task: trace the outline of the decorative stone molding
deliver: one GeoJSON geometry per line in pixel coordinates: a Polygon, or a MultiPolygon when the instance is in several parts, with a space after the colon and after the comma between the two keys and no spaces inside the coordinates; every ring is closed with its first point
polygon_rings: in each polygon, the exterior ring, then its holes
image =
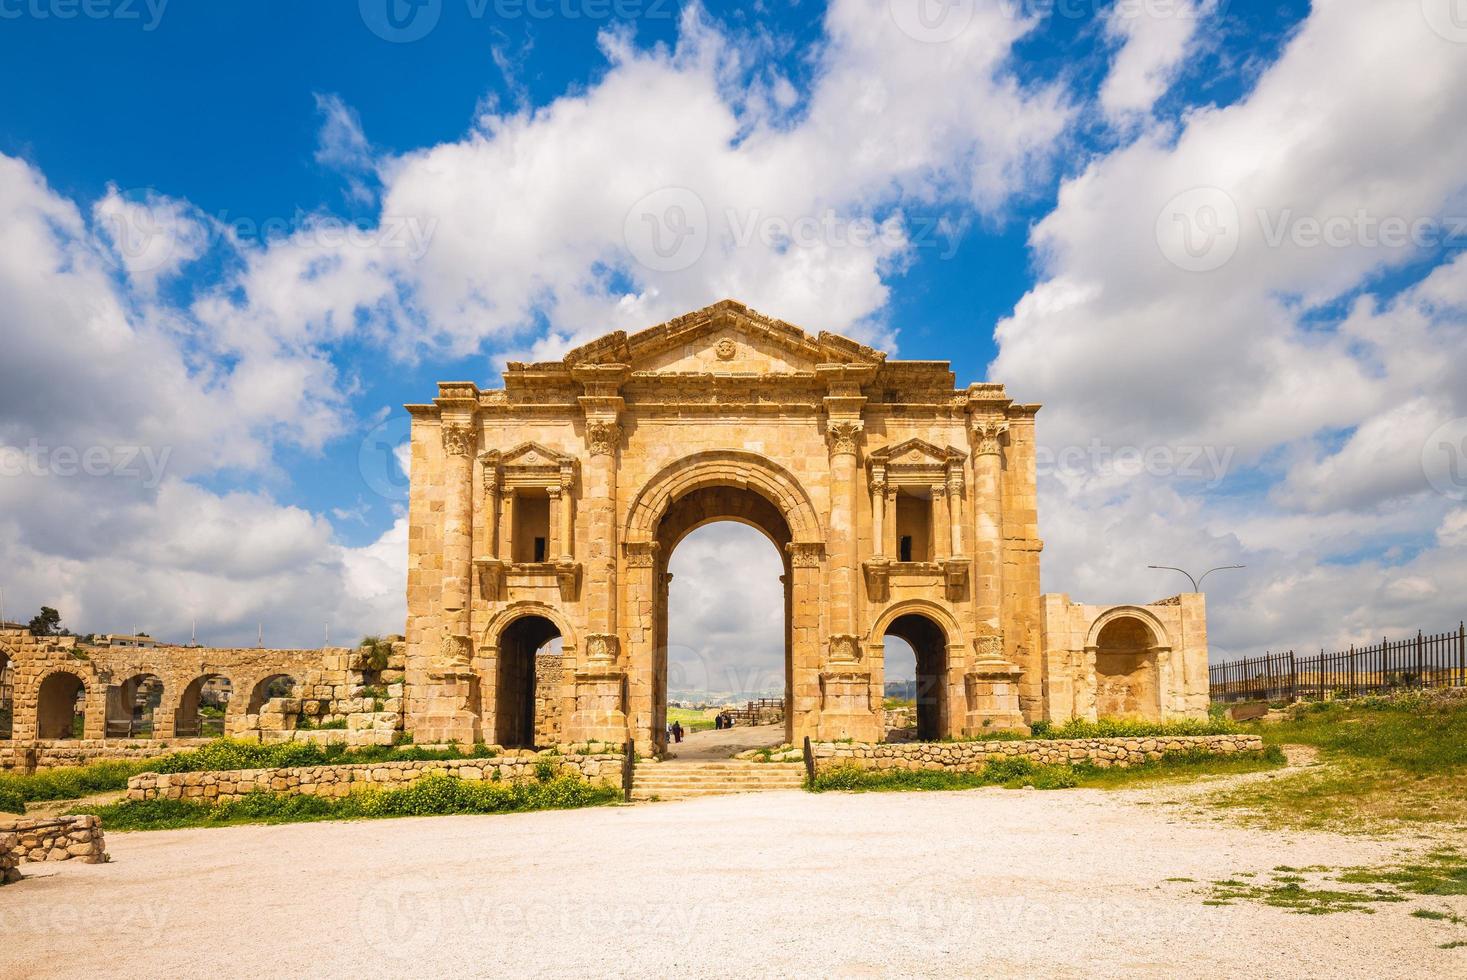
{"type": "Polygon", "coordinates": [[[499,598],[505,577],[506,563],[498,558],[479,558],[474,560],[474,565],[477,576],[480,597],[486,601],[494,601],[499,598]]]}
{"type": "Polygon", "coordinates": [[[617,661],[619,653],[619,638],[613,634],[588,634],[585,641],[586,659],[588,666],[598,666],[602,667],[613,664],[617,661]]]}
{"type": "Polygon", "coordinates": [[[873,601],[884,601],[888,598],[892,563],[890,559],[883,557],[878,557],[863,562],[863,569],[869,595],[873,601]]]}
{"type": "Polygon", "coordinates": [[[969,577],[971,565],[971,559],[959,556],[954,556],[942,560],[940,564],[943,570],[947,595],[950,601],[956,601],[962,598],[967,594],[969,577]]]}
{"type": "Polygon", "coordinates": [[[586,432],[589,449],[592,455],[611,455],[615,453],[621,443],[623,431],[619,423],[611,420],[594,420],[587,423],[586,432]]]}
{"type": "Polygon", "coordinates": [[[734,341],[726,338],[718,342],[715,349],[715,353],[719,360],[727,361],[732,359],[736,356],[738,348],[734,341]]]}
{"type": "Polygon", "coordinates": [[[441,427],[444,453],[448,456],[462,458],[470,456],[473,452],[477,443],[477,433],[473,425],[466,423],[456,423],[444,422],[441,427]]]}
{"type": "Polygon", "coordinates": [[[975,663],[1004,663],[1004,643],[1003,634],[999,632],[980,635],[974,639],[975,663]]]}
{"type": "Polygon", "coordinates": [[[832,634],[829,641],[829,652],[828,663],[837,664],[853,665],[859,663],[861,659],[859,637],[851,634],[832,634]]]}
{"type": "Polygon", "coordinates": [[[554,569],[561,598],[568,602],[574,600],[578,591],[581,567],[579,563],[571,561],[560,561],[555,564],[554,569]]]}
{"type": "Polygon", "coordinates": [[[472,652],[472,642],[469,636],[444,633],[440,645],[440,660],[442,665],[454,668],[468,668],[471,662],[472,652]]]}
{"type": "Polygon", "coordinates": [[[1001,442],[1009,430],[1009,423],[1004,420],[981,418],[973,418],[970,429],[975,445],[975,454],[980,455],[1000,455],[1002,451],[1001,442]]]}
{"type": "Polygon", "coordinates": [[[632,568],[650,568],[655,567],[657,556],[661,545],[655,541],[630,541],[624,543],[623,547],[627,565],[632,568]]]}

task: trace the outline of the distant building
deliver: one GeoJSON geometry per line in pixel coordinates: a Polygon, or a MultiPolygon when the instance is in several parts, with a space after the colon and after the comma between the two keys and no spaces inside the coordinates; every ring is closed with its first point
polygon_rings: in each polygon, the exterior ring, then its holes
{"type": "Polygon", "coordinates": [[[107,634],[99,638],[99,645],[103,645],[115,647],[156,648],[159,644],[156,639],[142,635],[107,634]]]}

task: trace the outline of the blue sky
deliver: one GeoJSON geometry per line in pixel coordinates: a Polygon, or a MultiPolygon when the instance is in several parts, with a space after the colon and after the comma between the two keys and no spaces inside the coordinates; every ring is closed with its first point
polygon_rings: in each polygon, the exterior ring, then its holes
{"type": "MultiPolygon", "coordinates": [[[[66,0],[0,1],[0,205],[12,229],[0,239],[0,444],[168,448],[167,472],[156,481],[115,472],[88,481],[29,463],[7,472],[0,529],[7,611],[59,604],[80,629],[122,629],[138,618],[174,636],[196,617],[211,642],[249,640],[261,621],[275,643],[314,643],[327,619],[339,635],[394,628],[401,615],[402,485],[378,447],[401,439],[403,403],[428,399],[440,378],[494,383],[505,358],[548,356],[608,329],[634,329],[729,295],[808,328],[841,331],[915,359],[951,359],[960,384],[992,377],[1023,401],[1044,401],[1040,433],[1058,464],[1041,476],[1046,588],[1089,601],[1149,601],[1176,588],[1144,565],[1247,563],[1248,573],[1212,580],[1215,656],[1457,622],[1467,519],[1445,458],[1427,458],[1430,445],[1452,444],[1467,407],[1445,364],[1462,355],[1463,150],[1467,34],[1447,0],[1384,0],[1352,18],[1351,4],[1220,0],[844,0],[834,3],[688,5],[649,0],[94,3],[89,17],[66,0]],[[665,187],[691,191],[708,214],[713,244],[685,269],[648,268],[620,219],[665,187]],[[880,243],[730,241],[737,224],[832,215],[838,228],[869,219],[894,233],[880,243]],[[1177,253],[1176,220],[1216,219],[1218,201],[1236,236],[1219,264],[1177,253]],[[1413,229],[1406,244],[1385,247],[1371,236],[1384,219],[1413,229]],[[1339,243],[1312,242],[1310,221],[1341,231],[1339,243]],[[1109,462],[1119,452],[1153,460],[1139,469],[1109,462]]],[[[714,538],[684,574],[716,581],[729,562],[758,562],[734,537],[714,538]]],[[[760,592],[718,604],[775,636],[760,592]]],[[[689,611],[689,637],[730,633],[689,611]]]]}

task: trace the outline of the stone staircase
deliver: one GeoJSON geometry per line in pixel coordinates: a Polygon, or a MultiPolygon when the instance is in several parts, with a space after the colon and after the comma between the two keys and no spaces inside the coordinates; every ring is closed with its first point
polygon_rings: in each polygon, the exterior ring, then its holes
{"type": "Polygon", "coordinates": [[[655,799],[664,801],[773,790],[799,790],[803,785],[805,770],[803,763],[761,763],[736,760],[717,761],[661,762],[644,762],[636,765],[632,799],[643,801],[655,799]]]}

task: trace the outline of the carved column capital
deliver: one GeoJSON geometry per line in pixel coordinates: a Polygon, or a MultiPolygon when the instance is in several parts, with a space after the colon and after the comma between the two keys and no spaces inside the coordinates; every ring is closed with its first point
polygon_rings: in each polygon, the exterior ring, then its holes
{"type": "Polygon", "coordinates": [[[824,551],[824,545],[820,542],[792,542],[786,545],[786,550],[790,554],[792,567],[799,568],[818,568],[824,551]]]}
{"type": "Polygon", "coordinates": [[[628,541],[623,546],[628,567],[637,568],[650,568],[654,567],[657,554],[660,549],[660,544],[655,541],[628,541]]]}
{"type": "Polygon", "coordinates": [[[974,418],[970,425],[970,432],[973,437],[976,455],[1001,455],[1001,441],[1010,428],[1006,420],[974,418]]]}
{"type": "Polygon", "coordinates": [[[454,422],[446,422],[441,425],[444,452],[447,456],[467,458],[472,454],[477,442],[477,434],[474,426],[468,423],[454,422]]]}
{"type": "Polygon", "coordinates": [[[831,420],[827,425],[826,436],[830,452],[832,456],[846,455],[856,455],[860,437],[865,424],[857,419],[831,420]]]}
{"type": "Polygon", "coordinates": [[[623,430],[619,423],[614,420],[592,420],[587,423],[586,434],[591,455],[611,455],[615,453],[621,442],[623,430]]]}

